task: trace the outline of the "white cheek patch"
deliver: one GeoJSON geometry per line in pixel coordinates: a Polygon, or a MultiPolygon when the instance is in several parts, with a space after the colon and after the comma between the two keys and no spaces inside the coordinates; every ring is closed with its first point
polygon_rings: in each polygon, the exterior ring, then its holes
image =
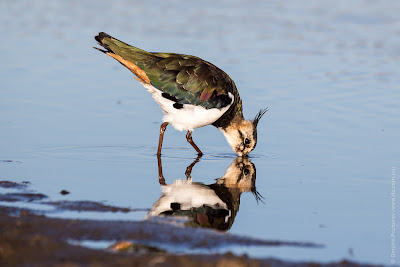
{"type": "Polygon", "coordinates": [[[236,150],[243,151],[244,154],[247,154],[251,152],[254,148],[256,143],[253,135],[255,130],[253,125],[248,121],[244,122],[244,123],[237,127],[232,126],[225,130],[221,128],[219,128],[224,135],[228,143],[235,152],[238,153],[236,150]],[[250,144],[246,145],[245,146],[244,141],[247,137],[250,141],[250,144]]]}

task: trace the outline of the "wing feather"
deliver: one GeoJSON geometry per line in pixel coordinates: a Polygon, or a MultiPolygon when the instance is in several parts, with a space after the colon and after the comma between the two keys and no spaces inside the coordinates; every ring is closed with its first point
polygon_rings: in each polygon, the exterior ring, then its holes
{"type": "Polygon", "coordinates": [[[198,105],[207,109],[214,108],[222,108],[228,106],[232,101],[228,93],[234,94],[235,99],[238,94],[236,87],[232,79],[223,71],[214,65],[195,56],[185,55],[173,53],[151,53],[129,45],[114,38],[105,33],[101,33],[95,37],[99,44],[104,47],[106,51],[100,50],[118,61],[133,72],[138,77],[141,82],[150,83],[155,87],[163,92],[175,97],[179,103],[186,104],[198,105]]]}

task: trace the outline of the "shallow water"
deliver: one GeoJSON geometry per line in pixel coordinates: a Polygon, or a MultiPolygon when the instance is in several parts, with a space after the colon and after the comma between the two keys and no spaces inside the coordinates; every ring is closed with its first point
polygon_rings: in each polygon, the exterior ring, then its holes
{"type": "MultiPolygon", "coordinates": [[[[90,200],[133,209],[150,209],[161,195],[156,153],[161,112],[149,94],[132,78],[132,74],[117,63],[91,48],[96,44],[92,36],[103,30],[119,39],[150,51],[167,51],[196,55],[215,64],[224,70],[234,79],[243,100],[245,116],[252,118],[261,108],[270,107],[260,123],[258,144],[250,159],[256,168],[256,187],[266,203],[257,203],[252,193],[242,193],[240,207],[231,229],[232,233],[268,239],[309,241],[326,245],[323,249],[295,248],[245,248],[237,250],[258,257],[276,257],[288,260],[314,260],[326,262],[345,258],[365,263],[391,264],[392,200],[392,175],[400,183],[395,169],[400,167],[400,147],[398,139],[400,124],[399,60],[400,56],[400,4],[395,1],[366,1],[323,1],[299,1],[288,3],[255,1],[251,2],[168,3],[115,1],[111,7],[106,1],[98,1],[94,4],[79,1],[57,2],[52,1],[30,2],[1,1],[0,6],[0,31],[3,37],[0,52],[0,179],[19,182],[28,181],[32,183],[31,188],[47,195],[52,200],[90,200]],[[68,190],[70,194],[60,195],[62,189],[68,190]]],[[[196,182],[211,184],[221,177],[236,157],[219,131],[210,126],[195,130],[193,138],[205,154],[193,168],[191,178],[196,182]]],[[[186,141],[185,134],[168,127],[164,138],[163,171],[167,183],[186,178],[185,171],[197,156],[186,141]]],[[[64,212],[55,216],[96,217],[100,219],[117,219],[118,214],[64,212]]],[[[135,212],[129,217],[121,213],[121,219],[143,220],[147,212],[135,212]]],[[[400,262],[400,252],[397,245],[395,261],[400,262]]],[[[399,218],[395,223],[399,243],[399,218]]]]}

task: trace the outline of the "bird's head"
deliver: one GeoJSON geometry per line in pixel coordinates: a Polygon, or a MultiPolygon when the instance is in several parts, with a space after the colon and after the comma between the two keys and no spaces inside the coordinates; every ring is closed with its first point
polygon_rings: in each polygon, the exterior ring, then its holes
{"type": "Polygon", "coordinates": [[[268,109],[260,110],[253,120],[239,120],[233,123],[224,129],[222,131],[227,140],[227,141],[234,151],[240,156],[245,156],[249,154],[256,147],[257,141],[257,127],[258,123],[261,118],[265,113],[268,109]]]}

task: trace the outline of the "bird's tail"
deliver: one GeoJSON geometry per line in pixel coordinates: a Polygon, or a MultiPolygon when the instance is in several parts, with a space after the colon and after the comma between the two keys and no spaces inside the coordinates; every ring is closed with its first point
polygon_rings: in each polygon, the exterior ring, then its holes
{"type": "Polygon", "coordinates": [[[96,36],[94,37],[95,39],[98,43],[100,45],[106,49],[105,51],[98,48],[95,48],[105,53],[108,52],[112,52],[117,54],[125,52],[126,53],[132,54],[133,57],[137,56],[138,57],[145,57],[150,55],[152,54],[148,52],[135,47],[125,43],[103,32],[101,32],[96,36]]]}
{"type": "Polygon", "coordinates": [[[149,84],[150,80],[146,74],[138,65],[138,63],[151,61],[155,56],[148,52],[135,47],[125,43],[101,31],[95,38],[99,45],[103,47],[105,50],[99,48],[93,47],[96,49],[112,57],[118,61],[134,73],[137,77],[136,79],[143,83],[149,84]]]}

